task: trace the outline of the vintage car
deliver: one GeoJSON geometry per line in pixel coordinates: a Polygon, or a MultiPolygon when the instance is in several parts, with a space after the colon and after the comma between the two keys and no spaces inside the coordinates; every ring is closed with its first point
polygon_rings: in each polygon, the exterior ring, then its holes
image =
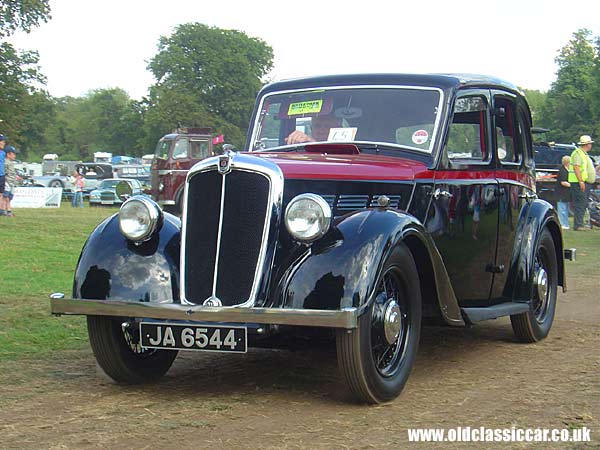
{"type": "Polygon", "coordinates": [[[459,327],[508,315],[518,341],[535,342],[547,337],[553,322],[559,285],[566,289],[563,242],[557,215],[551,205],[535,196],[529,107],[519,89],[508,83],[483,76],[375,74],[318,77],[278,82],[265,86],[257,97],[244,152],[228,152],[196,163],[186,176],[182,220],[163,211],[150,198],[132,197],[92,232],[82,251],[75,273],[72,299],[58,292],[50,297],[53,314],[86,314],[91,345],[100,367],[117,382],[139,383],[159,378],[168,371],[179,350],[243,353],[251,346],[277,347],[335,341],[341,374],[354,396],[365,403],[392,401],[403,389],[415,359],[423,322],[459,327]]]}
{"type": "Polygon", "coordinates": [[[60,170],[53,173],[49,173],[41,176],[34,176],[31,185],[41,187],[63,188],[64,192],[70,194],[73,189],[73,184],[72,171],[78,171],[83,177],[84,185],[83,189],[84,195],[90,194],[88,193],[97,187],[101,180],[112,177],[112,165],[103,163],[86,163],[68,162],[54,161],[60,170]],[[72,167],[71,171],[67,170],[72,167]],[[61,163],[65,164],[61,166],[61,163]]]}
{"type": "Polygon", "coordinates": [[[116,188],[119,183],[124,183],[128,184],[131,191],[130,195],[143,195],[142,183],[135,179],[110,178],[108,179],[102,180],[95,190],[90,191],[89,203],[90,207],[97,206],[110,206],[119,205],[124,202],[121,197],[117,194],[116,188]]]}

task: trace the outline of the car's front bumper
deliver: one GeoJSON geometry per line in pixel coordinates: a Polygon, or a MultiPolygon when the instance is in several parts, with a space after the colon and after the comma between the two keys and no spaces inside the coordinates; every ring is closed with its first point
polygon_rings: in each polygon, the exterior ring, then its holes
{"type": "Polygon", "coordinates": [[[183,320],[203,322],[215,322],[271,324],[353,329],[357,327],[358,319],[358,308],[347,308],[339,310],[292,309],[276,308],[263,308],[211,307],[196,305],[167,304],[104,300],[65,299],[63,294],[57,293],[50,296],[52,314],[60,315],[64,314],[73,315],[93,315],[146,318],[170,320],[183,320]]]}

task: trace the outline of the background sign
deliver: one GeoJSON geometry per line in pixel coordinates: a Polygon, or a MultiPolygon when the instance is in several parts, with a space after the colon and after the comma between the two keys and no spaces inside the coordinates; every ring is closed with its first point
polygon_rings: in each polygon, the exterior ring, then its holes
{"type": "Polygon", "coordinates": [[[11,208],[59,208],[61,203],[62,193],[62,188],[27,187],[18,187],[13,191],[14,197],[11,203],[11,208]]]}

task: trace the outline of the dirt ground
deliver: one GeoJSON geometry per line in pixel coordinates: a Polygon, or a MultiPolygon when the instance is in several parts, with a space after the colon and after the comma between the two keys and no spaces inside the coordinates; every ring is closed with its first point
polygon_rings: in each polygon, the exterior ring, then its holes
{"type": "Polygon", "coordinates": [[[39,361],[22,361],[0,364],[0,449],[163,449],[238,449],[352,449],[465,448],[468,444],[408,444],[407,428],[487,427],[492,428],[577,428],[585,426],[591,429],[592,443],[582,444],[473,444],[470,448],[600,448],[600,301],[598,280],[576,275],[576,267],[570,272],[570,291],[560,295],[555,324],[548,339],[533,345],[516,343],[508,319],[504,318],[466,329],[446,328],[424,328],[417,362],[403,394],[392,403],[375,407],[353,404],[338,376],[334,352],[299,352],[252,350],[246,355],[187,354],[179,356],[170,372],[160,383],[142,387],[120,386],[109,381],[97,368],[90,350],[61,354],[39,361]]]}

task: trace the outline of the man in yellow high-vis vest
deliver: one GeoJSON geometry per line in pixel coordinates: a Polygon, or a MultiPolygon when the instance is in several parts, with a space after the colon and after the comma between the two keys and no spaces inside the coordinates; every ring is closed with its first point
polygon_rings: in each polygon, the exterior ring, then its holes
{"type": "Polygon", "coordinates": [[[595,180],[595,172],[593,162],[588,155],[594,141],[587,135],[582,135],[577,143],[578,147],[572,152],[569,170],[568,180],[571,185],[571,191],[573,203],[574,221],[574,231],[585,230],[583,219],[588,202],[588,192],[595,180]]]}

